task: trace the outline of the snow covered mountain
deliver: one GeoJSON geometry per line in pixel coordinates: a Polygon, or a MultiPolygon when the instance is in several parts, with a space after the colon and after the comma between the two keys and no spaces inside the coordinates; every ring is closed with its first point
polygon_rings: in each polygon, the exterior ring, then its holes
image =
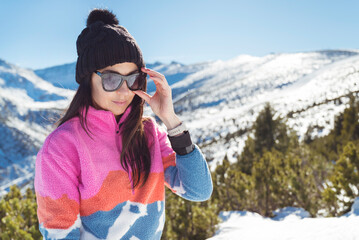
{"type": "Polygon", "coordinates": [[[0,135],[1,139],[0,144],[0,193],[11,185],[16,183],[20,186],[25,186],[32,183],[34,172],[35,157],[37,152],[51,128],[51,118],[55,118],[58,114],[59,110],[68,104],[69,99],[73,96],[73,92],[55,87],[51,84],[37,76],[32,70],[21,68],[1,60],[0,61],[0,135]]]}
{"type": "Polygon", "coordinates": [[[74,80],[75,79],[76,61],[75,63],[71,63],[58,66],[51,67],[43,69],[39,69],[34,71],[38,76],[53,84],[55,86],[61,88],[71,89],[72,90],[76,90],[78,85],[77,84],[74,80]]]}
{"type": "MultiPolygon", "coordinates": [[[[47,68],[43,69],[39,69],[34,71],[40,77],[58,87],[67,89],[76,90],[78,86],[75,80],[76,62],[47,68]]],[[[188,75],[196,72],[203,69],[206,65],[206,63],[190,65],[184,65],[180,63],[174,61],[169,64],[165,64],[158,62],[151,64],[146,64],[146,68],[150,68],[162,73],[167,77],[167,81],[171,84],[173,84],[183,79],[188,75]]],[[[155,89],[154,81],[149,81],[148,86],[148,91],[152,93],[155,89]]]]}
{"type": "Polygon", "coordinates": [[[243,55],[228,61],[218,61],[210,63],[206,68],[188,76],[172,86],[175,97],[176,110],[181,113],[183,120],[187,122],[192,136],[197,143],[203,143],[203,150],[209,160],[215,160],[209,164],[213,167],[227,155],[230,161],[235,161],[237,156],[242,150],[247,134],[258,114],[266,102],[270,102],[279,116],[286,117],[288,125],[295,130],[302,138],[309,126],[313,126],[315,135],[326,135],[334,125],[334,117],[345,108],[348,101],[347,93],[359,91],[359,51],[323,51],[287,54],[276,54],[259,57],[247,56],[243,55]]]}
{"type": "MultiPolygon", "coordinates": [[[[242,55],[227,61],[206,62],[192,65],[185,65],[175,62],[169,64],[155,63],[146,66],[165,75],[172,88],[176,111],[189,127],[193,140],[202,146],[202,150],[210,161],[211,169],[224,158],[225,153],[232,161],[241,151],[249,130],[258,113],[266,102],[270,102],[279,115],[287,118],[288,125],[297,131],[302,137],[310,125],[315,128],[314,134],[320,135],[327,134],[333,126],[333,117],[344,109],[348,92],[359,92],[359,50],[336,50],[299,53],[273,54],[262,57],[242,55]]],[[[77,87],[75,80],[75,63],[68,64],[34,71],[21,68],[0,60],[0,135],[2,139],[0,145],[0,192],[13,183],[28,184],[33,176],[35,155],[52,126],[49,119],[56,116],[62,109],[66,108],[77,87]]],[[[148,82],[148,92],[153,92],[155,88],[153,81],[148,82]]],[[[152,114],[148,105],[144,114],[152,114]]]]}

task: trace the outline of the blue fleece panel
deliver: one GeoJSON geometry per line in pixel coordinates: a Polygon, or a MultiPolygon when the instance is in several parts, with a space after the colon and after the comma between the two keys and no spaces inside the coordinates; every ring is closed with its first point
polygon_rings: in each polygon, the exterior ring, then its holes
{"type": "MultiPolygon", "coordinates": [[[[59,239],[60,240],[76,240],[80,239],[80,230],[81,229],[77,228],[73,230],[69,233],[68,234],[65,238],[59,239]]],[[[48,231],[40,225],[39,228],[40,231],[44,238],[45,239],[52,239],[54,238],[50,238],[49,235],[48,231]]]]}
{"type": "MultiPolygon", "coordinates": [[[[156,232],[159,226],[159,221],[156,219],[161,219],[161,215],[163,214],[164,210],[164,202],[161,201],[159,210],[158,202],[146,205],[146,215],[139,218],[135,221],[127,233],[120,239],[128,239],[134,236],[138,237],[140,239],[161,239],[162,227],[159,235],[156,232]],[[159,238],[155,237],[157,234],[159,238]],[[151,224],[147,223],[151,222],[151,224]]],[[[107,239],[108,231],[112,227],[114,223],[120,216],[123,209],[127,202],[119,204],[116,207],[109,211],[99,211],[89,216],[81,217],[82,223],[85,230],[91,233],[98,238],[107,239]]],[[[140,214],[139,206],[134,205],[130,205],[129,211],[134,214],[140,214]]]]}
{"type": "MultiPolygon", "coordinates": [[[[159,226],[159,222],[158,221],[156,222],[158,223],[149,225],[148,222],[152,222],[156,219],[161,219],[161,215],[164,214],[164,202],[161,202],[161,206],[159,211],[157,202],[147,205],[147,209],[148,215],[144,216],[140,218],[133,224],[131,228],[125,235],[122,239],[126,240],[129,239],[134,236],[138,238],[138,239],[155,240],[159,240],[161,237],[162,232],[163,228],[161,226],[160,231],[156,232],[159,226]],[[155,218],[152,217],[155,216],[155,218]]],[[[164,218],[163,221],[165,220],[164,218]]]]}
{"type": "Polygon", "coordinates": [[[204,157],[197,146],[195,144],[195,149],[191,153],[184,155],[176,155],[176,167],[172,166],[168,167],[165,172],[165,181],[173,188],[180,187],[182,182],[182,186],[185,193],[177,192],[175,193],[188,200],[193,201],[204,201],[210,198],[213,190],[213,185],[211,179],[211,175],[208,168],[204,157]],[[199,173],[194,175],[193,172],[199,173]]]}
{"type": "Polygon", "coordinates": [[[91,233],[98,238],[105,239],[106,239],[108,232],[109,229],[120,215],[124,205],[127,203],[125,202],[117,205],[116,207],[109,211],[98,211],[88,216],[82,216],[81,218],[82,224],[85,230],[91,233]],[[101,219],[101,221],[98,220],[101,219]]]}

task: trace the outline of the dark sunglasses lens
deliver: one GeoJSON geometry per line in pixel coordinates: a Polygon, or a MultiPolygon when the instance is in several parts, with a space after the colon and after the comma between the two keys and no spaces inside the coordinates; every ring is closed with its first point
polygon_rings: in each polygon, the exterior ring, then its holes
{"type": "Polygon", "coordinates": [[[137,74],[133,74],[129,76],[128,75],[127,82],[128,88],[131,90],[137,90],[141,89],[144,81],[143,76],[139,73],[135,73],[137,74]]]}
{"type": "Polygon", "coordinates": [[[122,76],[118,75],[119,74],[110,73],[106,73],[102,75],[102,79],[103,87],[105,91],[113,91],[117,89],[120,85],[122,85],[123,80],[122,76]]]}

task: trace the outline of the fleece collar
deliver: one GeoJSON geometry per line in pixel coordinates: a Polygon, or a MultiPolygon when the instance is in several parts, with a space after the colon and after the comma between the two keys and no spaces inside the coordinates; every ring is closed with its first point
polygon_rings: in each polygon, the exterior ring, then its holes
{"type": "MultiPolygon", "coordinates": [[[[101,133],[101,132],[116,133],[120,130],[119,129],[122,124],[128,117],[131,111],[132,107],[130,106],[128,107],[122,115],[118,123],[117,124],[115,116],[111,111],[105,110],[98,110],[91,106],[90,105],[86,116],[87,123],[90,130],[91,131],[95,131],[101,133]]],[[[85,108],[83,108],[81,112],[83,117],[85,118],[85,108]]]]}

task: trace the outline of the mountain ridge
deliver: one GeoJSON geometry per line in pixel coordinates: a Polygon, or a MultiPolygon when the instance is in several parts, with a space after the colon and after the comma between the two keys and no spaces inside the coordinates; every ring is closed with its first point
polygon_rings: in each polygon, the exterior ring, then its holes
{"type": "MultiPolygon", "coordinates": [[[[258,113],[266,102],[270,102],[277,113],[277,116],[286,117],[289,126],[298,132],[299,138],[303,136],[310,125],[316,126],[313,137],[327,134],[333,126],[333,117],[345,108],[347,93],[359,91],[357,81],[359,73],[356,67],[359,63],[359,50],[322,50],[310,52],[271,54],[261,57],[242,55],[226,61],[220,60],[188,65],[175,62],[169,64],[155,63],[146,65],[165,75],[171,87],[176,111],[189,128],[194,142],[200,145],[212,169],[227,155],[231,161],[235,161],[242,149],[246,138],[258,113]],[[333,99],[340,99],[341,104],[337,104],[333,99]]],[[[47,82],[39,75],[39,71],[18,67],[0,59],[0,107],[2,111],[0,118],[0,136],[10,136],[0,144],[0,191],[5,192],[13,181],[22,186],[31,186],[36,154],[45,138],[54,127],[52,119],[56,119],[68,105],[74,94],[74,90],[64,88],[61,82],[57,87],[47,82]],[[14,150],[13,156],[6,154],[10,148],[14,150]]],[[[48,76],[57,76],[57,80],[67,78],[74,63],[70,63],[45,69],[42,74],[48,73],[48,76]]],[[[153,81],[148,80],[148,93],[153,94],[155,87],[153,81]]],[[[145,115],[154,115],[146,105],[145,115]]],[[[77,87],[72,71],[72,84],[77,87]]]]}

